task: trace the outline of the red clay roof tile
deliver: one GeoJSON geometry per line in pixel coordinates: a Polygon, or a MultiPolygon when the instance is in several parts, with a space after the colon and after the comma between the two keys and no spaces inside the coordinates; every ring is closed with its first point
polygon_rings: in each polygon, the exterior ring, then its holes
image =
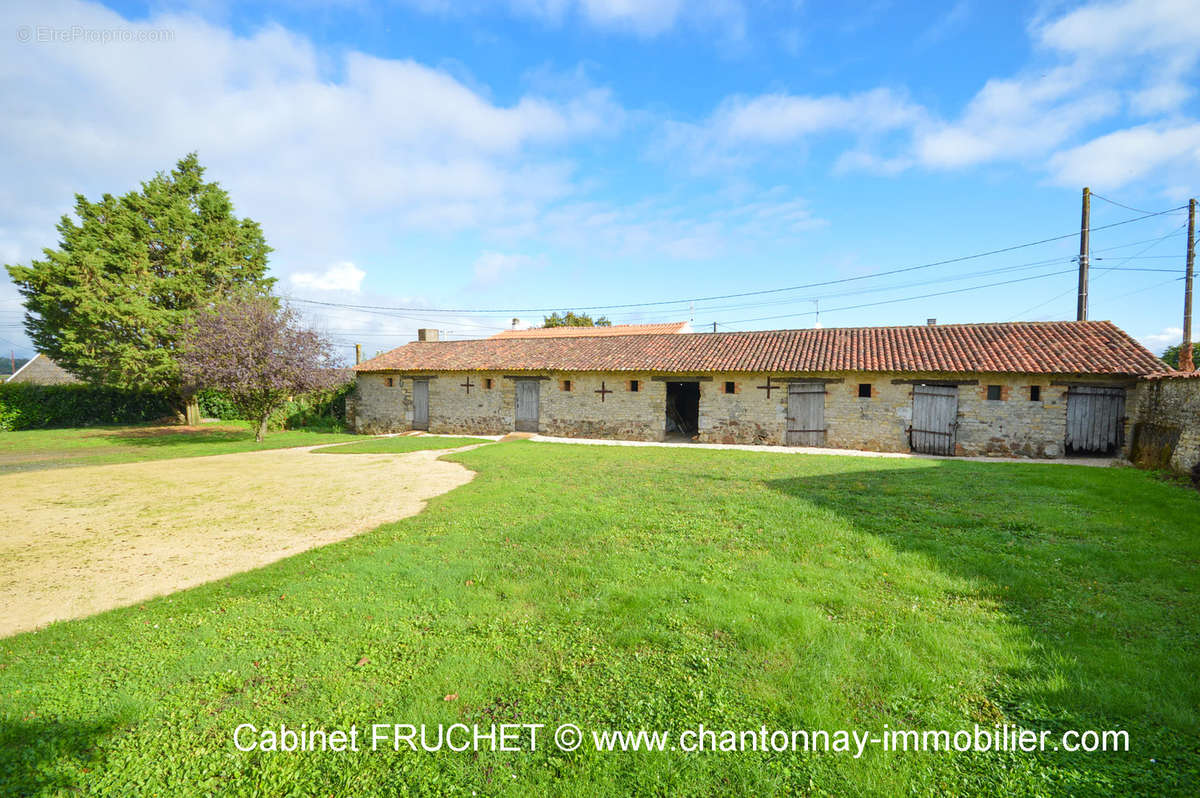
{"type": "Polygon", "coordinates": [[[479,340],[410,343],[355,366],[358,372],[399,371],[499,371],[520,372],[549,371],[692,373],[719,372],[833,372],[837,371],[1145,375],[1165,370],[1165,364],[1108,320],[1080,322],[1028,322],[897,327],[836,328],[720,333],[609,335],[545,338],[496,337],[479,340]]]}

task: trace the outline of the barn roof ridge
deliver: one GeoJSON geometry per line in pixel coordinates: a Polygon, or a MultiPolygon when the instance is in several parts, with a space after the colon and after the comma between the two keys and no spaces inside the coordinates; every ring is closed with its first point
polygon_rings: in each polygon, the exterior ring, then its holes
{"type": "Polygon", "coordinates": [[[490,339],[522,339],[568,337],[575,338],[598,337],[619,337],[631,335],[684,334],[683,329],[691,325],[687,320],[676,322],[662,322],[639,324],[623,324],[607,326],[578,327],[568,326],[532,328],[516,330],[504,330],[488,337],[490,339]],[[628,329],[630,332],[615,332],[628,329]],[[653,331],[647,328],[655,328],[653,331]]]}
{"type": "Polygon", "coordinates": [[[356,371],[515,371],[786,372],[820,372],[853,371],[892,372],[1103,374],[1143,376],[1169,367],[1109,320],[980,323],[687,333],[543,337],[511,337],[410,343],[358,365],[356,371]]]}

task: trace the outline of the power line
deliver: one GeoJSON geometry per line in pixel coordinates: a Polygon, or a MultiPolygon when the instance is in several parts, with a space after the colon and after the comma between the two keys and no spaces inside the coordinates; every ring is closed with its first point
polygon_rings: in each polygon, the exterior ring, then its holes
{"type": "Polygon", "coordinates": [[[1150,290],[1181,281],[1186,278],[1179,276],[1138,289],[1115,297],[1108,298],[1104,301],[1114,301],[1145,292],[1150,290]]]}
{"type": "MultiPolygon", "coordinates": [[[[1164,240],[1163,236],[1156,237],[1115,245],[1093,250],[1095,252],[1105,252],[1135,246],[1142,244],[1164,240]]],[[[1182,230],[1182,227],[1176,229],[1168,235],[1174,235],[1178,231],[1182,230]]],[[[1157,257],[1173,257],[1171,256],[1154,256],[1157,257]]]]}
{"type": "MultiPolygon", "coordinates": [[[[1175,235],[1186,226],[1186,222],[1179,227],[1158,238],[1151,240],[1148,246],[1134,254],[1123,259],[1114,267],[1098,269],[1097,280],[1102,273],[1119,270],[1121,265],[1140,257],[1159,244],[1175,235]]],[[[1006,321],[1011,321],[1016,319],[1068,295],[1077,290],[1073,288],[1049,299],[1032,306],[1010,318],[1006,321]]]]}
{"type": "MultiPolygon", "coordinates": [[[[960,293],[1023,282],[1066,274],[1075,272],[1075,268],[993,283],[984,284],[957,289],[914,296],[828,309],[824,309],[820,312],[833,312],[870,307],[960,293]]],[[[739,320],[733,323],[738,324],[782,318],[789,318],[799,316],[814,315],[816,311],[804,312],[739,320]]]]}
{"type": "MultiPolygon", "coordinates": [[[[1018,271],[1029,268],[1056,263],[1074,262],[1076,258],[1072,256],[1046,259],[1032,262],[915,282],[901,283],[852,291],[795,297],[780,300],[731,305],[713,305],[700,307],[696,310],[710,312],[717,311],[743,309],[776,305],[788,305],[812,302],[818,299],[828,299],[840,297],[855,296],[910,287],[948,282],[991,274],[1018,271]]],[[[1173,236],[1174,232],[1166,235],[1102,248],[1093,251],[1102,252],[1143,244],[1148,241],[1157,243],[1173,236]]],[[[1116,267],[1111,267],[1107,270],[1128,271],[1136,270],[1121,268],[1120,264],[1140,259],[1136,253],[1121,260],[1116,267]]],[[[608,314],[614,319],[624,316],[638,316],[642,313],[608,314]]],[[[1160,270],[1168,273],[1176,270],[1160,270]]],[[[711,322],[703,326],[711,326],[711,322]]]]}
{"type": "MultiPolygon", "coordinates": [[[[582,305],[560,304],[554,307],[526,308],[429,308],[394,306],[362,305],[297,299],[291,301],[314,305],[361,310],[430,313],[495,314],[556,312],[565,307],[572,307],[580,310],[595,311],[674,305],[758,296],[847,283],[957,263],[1077,237],[1078,231],[1066,234],[963,256],[863,275],[778,288],[711,296],[649,302],[602,305],[582,305]]],[[[1172,208],[1101,226],[1091,227],[1092,231],[1108,229],[1184,210],[1186,206],[1172,208]]]]}
{"type": "Polygon", "coordinates": [[[1150,212],[1140,209],[1109,199],[1092,191],[1090,194],[1093,198],[1099,199],[1112,205],[1136,212],[1145,214],[1150,212]]]}
{"type": "MultiPolygon", "coordinates": [[[[711,306],[696,309],[703,311],[736,310],[777,305],[790,305],[828,299],[856,296],[976,278],[982,276],[1013,272],[1058,263],[1075,262],[1075,257],[1063,257],[1004,267],[926,280],[867,288],[856,290],[794,298],[769,302],[762,302],[739,305],[711,306]]],[[[1111,271],[1178,273],[1179,269],[1125,268],[1117,266],[1107,269],[1111,271]]],[[[709,323],[703,326],[711,326],[712,322],[709,323]]],[[[726,323],[719,322],[723,327],[726,323]]]]}

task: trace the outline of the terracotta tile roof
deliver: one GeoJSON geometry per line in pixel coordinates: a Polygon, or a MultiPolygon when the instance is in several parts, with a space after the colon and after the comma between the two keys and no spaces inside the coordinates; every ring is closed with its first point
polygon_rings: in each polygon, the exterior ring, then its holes
{"type": "Polygon", "coordinates": [[[537,328],[521,330],[506,330],[490,337],[494,339],[582,337],[663,334],[680,334],[690,331],[688,322],[676,322],[672,323],[614,325],[607,327],[567,327],[537,328]]]}
{"type": "Polygon", "coordinates": [[[358,372],[391,371],[425,372],[448,371],[534,372],[539,371],[633,372],[670,373],[740,372],[824,373],[837,371],[1142,375],[1164,371],[1166,365],[1110,321],[1030,322],[898,327],[835,328],[722,333],[604,336],[569,338],[499,338],[446,342],[412,342],[356,366],[358,372]]]}

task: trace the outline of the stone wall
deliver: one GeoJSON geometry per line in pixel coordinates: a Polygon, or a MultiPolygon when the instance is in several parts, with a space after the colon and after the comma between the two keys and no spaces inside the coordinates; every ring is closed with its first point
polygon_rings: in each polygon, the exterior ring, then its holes
{"type": "MultiPolygon", "coordinates": [[[[1045,375],[972,375],[977,384],[958,386],[957,455],[1062,457],[1066,425],[1066,384],[1054,385],[1045,375]],[[1000,385],[1001,400],[987,400],[987,385],[1000,385]],[[1031,401],[1030,386],[1040,387],[1040,399],[1031,401]]],[[[660,440],[665,436],[666,379],[648,374],[622,373],[591,374],[543,372],[539,381],[539,432],[552,436],[660,440]]],[[[912,374],[846,372],[825,375],[826,447],[908,452],[913,396],[912,374]],[[859,383],[870,384],[870,397],[859,397],[859,383]]],[[[699,440],[703,442],[782,445],[786,442],[788,390],[785,377],[770,375],[775,390],[763,390],[768,374],[716,374],[700,381],[699,440]]],[[[471,373],[469,392],[464,374],[444,373],[430,380],[430,432],[502,434],[515,429],[515,381],[501,374],[471,373]]],[[[391,374],[392,386],[385,385],[389,375],[366,374],[358,376],[358,394],[355,404],[356,429],[361,432],[393,432],[412,428],[412,377],[391,374]]],[[[962,376],[930,373],[922,379],[954,381],[962,376]]],[[[1127,409],[1137,406],[1137,390],[1129,388],[1127,409]]],[[[1126,441],[1133,431],[1127,426],[1126,441]]]]}
{"type": "MultiPolygon", "coordinates": [[[[539,431],[544,434],[563,437],[581,437],[652,441],[662,440],[665,434],[666,418],[666,382],[651,380],[649,375],[631,374],[554,374],[550,379],[541,382],[539,431]],[[631,382],[637,380],[637,391],[632,390],[631,382]],[[564,380],[570,380],[569,390],[565,389],[564,380]]],[[[507,390],[513,390],[511,380],[507,390]]]]}
{"type": "Polygon", "coordinates": [[[386,376],[379,374],[359,374],[356,378],[356,389],[353,399],[353,427],[356,432],[368,434],[377,434],[403,431],[411,428],[412,415],[411,398],[411,382],[396,376],[392,376],[393,387],[385,385],[386,376]]]}
{"type": "Polygon", "coordinates": [[[1189,473],[1200,465],[1200,377],[1186,378],[1162,378],[1145,382],[1140,386],[1130,457],[1138,465],[1154,468],[1168,468],[1183,473],[1189,473]]]}
{"type": "MultiPolygon", "coordinates": [[[[983,374],[971,378],[979,384],[959,386],[956,454],[1052,458],[1064,455],[1067,385],[1052,385],[1051,378],[1041,375],[983,374]],[[988,385],[1000,385],[1001,400],[987,400],[988,385]],[[1041,396],[1035,401],[1030,399],[1030,387],[1039,386],[1041,396]]],[[[913,386],[911,374],[847,372],[826,375],[825,419],[827,447],[892,452],[910,452],[909,432],[912,416],[913,386]],[[870,385],[870,397],[859,397],[859,384],[870,385]]],[[[701,384],[701,440],[707,442],[784,444],[786,440],[787,388],[778,374],[771,377],[782,389],[772,391],[770,400],[765,399],[767,374],[749,375],[716,375],[714,382],[701,384]],[[736,393],[725,394],[725,381],[734,381],[736,393]]],[[[921,377],[932,381],[962,381],[961,375],[930,373],[921,377]]],[[[1127,408],[1136,402],[1136,392],[1131,388],[1127,397],[1127,408]]],[[[1129,439],[1130,429],[1127,423],[1125,438],[1129,439]]]]}

